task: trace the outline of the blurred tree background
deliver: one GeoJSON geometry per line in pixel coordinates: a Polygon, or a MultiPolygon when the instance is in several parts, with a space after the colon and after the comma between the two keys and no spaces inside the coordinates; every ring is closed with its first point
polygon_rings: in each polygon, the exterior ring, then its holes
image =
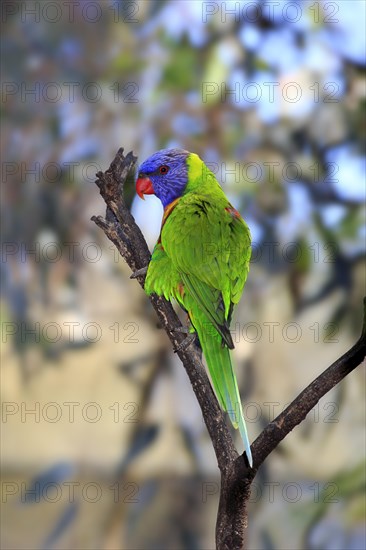
{"type": "MultiPolygon", "coordinates": [[[[148,300],[104,235],[89,221],[92,214],[103,214],[103,203],[94,184],[95,172],[106,169],[119,147],[134,151],[141,161],[160,148],[178,146],[198,153],[209,165],[251,228],[254,247],[249,279],[233,324],[236,366],[251,440],[304,386],[348,348],[358,336],[365,283],[364,253],[365,231],[365,2],[359,1],[278,2],[122,1],[32,2],[2,1],[2,204],[1,384],[2,404],[2,548],[208,549],[214,547],[214,526],[218,501],[218,478],[213,452],[189,383],[166,338],[158,328],[148,300]]],[[[365,547],[365,437],[364,372],[359,368],[321,401],[308,418],[268,459],[254,484],[250,507],[250,549],[360,549],[365,547]]],[[[153,196],[143,203],[135,197],[132,174],[128,200],[150,246],[158,235],[162,211],[153,196]]]]}

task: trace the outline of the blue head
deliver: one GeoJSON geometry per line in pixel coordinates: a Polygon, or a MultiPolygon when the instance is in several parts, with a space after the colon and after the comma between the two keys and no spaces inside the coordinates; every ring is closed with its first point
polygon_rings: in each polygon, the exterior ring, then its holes
{"type": "Polygon", "coordinates": [[[190,153],[188,151],[180,149],[163,149],[150,156],[140,167],[136,184],[136,189],[138,194],[142,199],[144,194],[154,194],[159,198],[162,203],[164,208],[175,199],[181,196],[188,182],[188,169],[186,161],[190,153]]]}

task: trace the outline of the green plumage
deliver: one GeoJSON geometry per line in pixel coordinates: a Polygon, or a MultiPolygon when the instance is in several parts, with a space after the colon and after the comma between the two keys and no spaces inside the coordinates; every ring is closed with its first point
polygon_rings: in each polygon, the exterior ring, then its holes
{"type": "Polygon", "coordinates": [[[169,300],[173,298],[188,312],[192,324],[197,333],[207,364],[213,386],[222,409],[228,412],[233,425],[240,430],[250,465],[252,465],[252,458],[242,410],[240,397],[231,361],[229,348],[234,348],[229,328],[233,309],[239,301],[247,277],[251,252],[249,229],[237,211],[231,206],[216,179],[197,155],[191,153],[187,158],[188,172],[188,183],[182,195],[165,209],[160,237],[155,247],[145,280],[145,289],[148,294],[154,293],[165,296],[169,300]]]}

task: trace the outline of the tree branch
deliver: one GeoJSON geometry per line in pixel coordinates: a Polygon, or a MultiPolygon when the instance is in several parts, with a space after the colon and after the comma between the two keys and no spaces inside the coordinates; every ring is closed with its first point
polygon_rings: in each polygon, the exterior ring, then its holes
{"type": "MultiPolygon", "coordinates": [[[[247,528],[247,505],[250,494],[250,486],[259,467],[267,457],[295,426],[302,422],[310,411],[323,396],[361,363],[365,355],[366,326],[365,301],[362,335],[355,345],[304,389],[284,411],[264,429],[252,445],[254,464],[253,470],[249,467],[243,455],[239,456],[235,448],[222,412],[214,395],[197,347],[193,344],[185,349],[178,348],[184,339],[184,335],[177,330],[182,326],[171,304],[163,298],[153,295],[149,297],[161,323],[178,354],[188,375],[202,412],[215,452],[221,475],[220,501],[216,529],[216,545],[219,550],[238,550],[246,548],[247,528]]],[[[128,174],[135,166],[137,159],[131,152],[124,156],[122,147],[107,171],[98,173],[96,183],[107,206],[106,218],[93,216],[92,219],[115,245],[133,272],[148,265],[151,258],[146,242],[124,200],[124,184],[128,174]]],[[[140,275],[137,279],[143,288],[144,276],[140,275]]]]}
{"type": "Polygon", "coordinates": [[[327,393],[335,386],[346,376],[362,363],[365,357],[366,347],[366,298],[364,298],[364,305],[363,324],[361,336],[351,349],[338,359],[328,368],[324,371],[301,392],[284,411],[268,424],[252,445],[252,449],[254,460],[254,470],[256,471],[266,458],[289,433],[299,424],[305,419],[307,415],[323,396],[327,393]]]}

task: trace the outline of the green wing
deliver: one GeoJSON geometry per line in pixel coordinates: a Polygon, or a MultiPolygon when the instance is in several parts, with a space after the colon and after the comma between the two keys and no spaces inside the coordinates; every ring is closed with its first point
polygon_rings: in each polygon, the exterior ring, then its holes
{"type": "Polygon", "coordinates": [[[250,234],[247,226],[222,193],[212,197],[192,193],[183,196],[166,221],[161,234],[161,242],[174,267],[180,274],[183,285],[200,306],[203,313],[221,335],[228,347],[233,348],[229,327],[233,307],[239,300],[248,274],[250,255],[250,234]]]}
{"type": "Polygon", "coordinates": [[[181,280],[180,274],[174,267],[170,259],[165,252],[160,241],[154,246],[154,250],[149,265],[144,288],[146,293],[149,294],[155,293],[160,296],[164,296],[168,300],[176,296],[179,291],[181,280]]]}

